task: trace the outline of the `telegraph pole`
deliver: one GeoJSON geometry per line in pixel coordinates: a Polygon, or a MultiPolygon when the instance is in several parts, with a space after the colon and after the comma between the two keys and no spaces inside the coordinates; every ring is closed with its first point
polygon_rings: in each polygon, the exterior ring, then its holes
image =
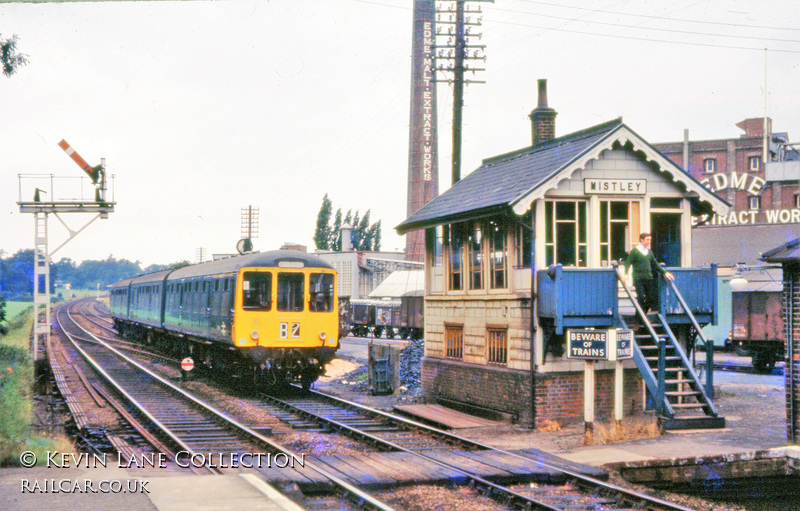
{"type": "Polygon", "coordinates": [[[452,184],[459,182],[461,175],[461,163],[464,85],[472,83],[485,83],[485,81],[465,80],[465,73],[470,72],[474,74],[479,71],[485,71],[485,68],[478,68],[466,62],[476,60],[485,61],[485,45],[472,44],[474,38],[483,36],[474,29],[481,26],[482,18],[477,16],[483,13],[480,6],[470,9],[466,2],[485,2],[494,0],[451,0],[437,4],[437,38],[436,69],[439,73],[436,82],[453,83],[453,109],[451,175],[452,184]]]}
{"type": "Polygon", "coordinates": [[[258,237],[258,223],[259,209],[252,206],[249,206],[245,208],[241,208],[241,235],[242,237],[237,244],[237,251],[241,254],[253,251],[253,247],[252,240],[258,237]]]}

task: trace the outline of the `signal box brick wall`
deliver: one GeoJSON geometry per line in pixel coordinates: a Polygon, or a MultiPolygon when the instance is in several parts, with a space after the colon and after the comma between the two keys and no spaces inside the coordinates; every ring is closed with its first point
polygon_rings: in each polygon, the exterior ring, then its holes
{"type": "MultiPolygon", "coordinates": [[[[425,357],[422,361],[422,380],[425,397],[432,402],[440,399],[492,410],[513,416],[518,423],[531,424],[530,373],[497,367],[474,365],[455,360],[425,357]]],[[[565,424],[583,421],[583,373],[536,373],[535,427],[540,427],[548,421],[558,421],[565,424]]],[[[596,416],[598,420],[614,417],[613,385],[614,372],[605,370],[596,372],[595,404],[596,416]]],[[[643,386],[641,377],[635,368],[624,371],[624,411],[626,415],[640,412],[643,408],[643,386]]]]}

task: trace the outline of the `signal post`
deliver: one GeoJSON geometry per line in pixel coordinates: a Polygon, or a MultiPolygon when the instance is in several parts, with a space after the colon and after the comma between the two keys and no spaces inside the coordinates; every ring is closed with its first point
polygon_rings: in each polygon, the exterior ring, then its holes
{"type": "Polygon", "coordinates": [[[19,198],[18,203],[21,213],[33,213],[35,222],[33,287],[34,291],[34,315],[33,336],[31,349],[33,361],[37,361],[43,358],[39,348],[49,350],[51,327],[50,281],[49,268],[51,259],[54,254],[98,218],[106,219],[114,209],[113,189],[109,199],[104,158],[98,166],[91,167],[73,148],[63,139],[59,145],[88,176],[90,183],[84,178],[57,177],[51,174],[19,174],[19,198]],[[53,251],[49,252],[48,214],[54,215],[69,232],[69,237],[53,251]],[[58,213],[95,213],[94,217],[77,230],[71,229],[58,213]]]}

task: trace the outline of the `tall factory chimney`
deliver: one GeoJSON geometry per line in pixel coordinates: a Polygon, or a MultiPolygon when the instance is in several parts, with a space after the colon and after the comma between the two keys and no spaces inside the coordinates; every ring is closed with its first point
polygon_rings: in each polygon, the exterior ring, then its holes
{"type": "Polygon", "coordinates": [[[538,79],[538,105],[529,116],[532,126],[532,146],[555,137],[555,119],[557,115],[556,110],[548,106],[547,93],[547,79],[538,79]]]}
{"type": "MultiPolygon", "coordinates": [[[[408,173],[407,206],[407,218],[438,195],[438,144],[436,108],[436,89],[434,80],[435,0],[414,0],[412,44],[412,71],[410,117],[408,173]]],[[[425,233],[421,230],[409,232],[406,236],[406,260],[425,261],[425,233]]]]}

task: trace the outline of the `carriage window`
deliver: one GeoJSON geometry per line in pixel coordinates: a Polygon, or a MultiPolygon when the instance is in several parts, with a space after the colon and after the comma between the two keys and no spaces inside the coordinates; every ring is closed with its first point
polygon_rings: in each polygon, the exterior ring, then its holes
{"type": "Polygon", "coordinates": [[[304,275],[301,273],[278,273],[278,288],[277,292],[278,310],[283,311],[303,311],[304,285],[304,275]]]}
{"type": "Polygon", "coordinates": [[[310,311],[315,312],[329,312],[333,310],[334,284],[334,277],[332,274],[320,273],[310,273],[310,311]]]}
{"type": "Polygon", "coordinates": [[[271,286],[272,274],[264,272],[245,272],[243,276],[242,287],[242,307],[246,309],[265,310],[271,310],[271,286]]]}

